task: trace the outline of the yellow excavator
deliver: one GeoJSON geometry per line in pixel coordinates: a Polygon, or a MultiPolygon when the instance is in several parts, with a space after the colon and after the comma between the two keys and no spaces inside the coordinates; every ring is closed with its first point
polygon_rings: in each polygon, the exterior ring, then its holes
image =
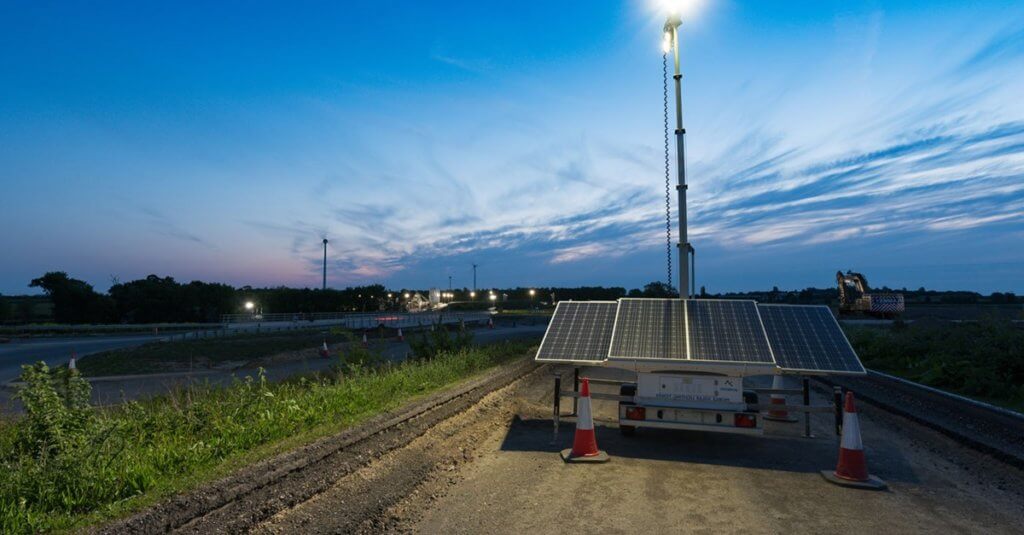
{"type": "Polygon", "coordinates": [[[899,293],[871,293],[866,279],[862,274],[850,271],[844,273],[840,271],[836,273],[839,295],[839,316],[869,316],[890,319],[899,317],[905,310],[904,295],[899,293]]]}

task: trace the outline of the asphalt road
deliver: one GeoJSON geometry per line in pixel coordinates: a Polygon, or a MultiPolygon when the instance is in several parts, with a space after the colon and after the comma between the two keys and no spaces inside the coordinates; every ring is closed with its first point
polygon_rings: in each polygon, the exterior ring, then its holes
{"type": "Polygon", "coordinates": [[[132,334],[125,335],[52,338],[48,337],[16,339],[0,345],[0,384],[15,379],[20,375],[22,365],[42,361],[51,366],[58,366],[67,363],[73,350],[79,357],[90,354],[110,350],[136,346],[162,338],[161,336],[132,334]]]}
{"type": "MultiPolygon", "coordinates": [[[[194,383],[229,384],[237,378],[257,375],[258,369],[254,364],[243,368],[111,377],[89,378],[92,388],[92,400],[94,404],[105,405],[120,403],[124,400],[141,399],[163,394],[170,390],[194,383]]],[[[9,350],[9,360],[2,360],[4,374],[0,376],[0,387],[6,381],[17,378],[20,372],[20,364],[43,360],[52,366],[66,363],[73,347],[79,356],[111,349],[128,347],[163,338],[159,336],[94,338],[42,339],[10,346],[0,346],[0,359],[7,359],[5,350],[9,350]]],[[[310,358],[270,363],[262,366],[268,381],[280,381],[292,376],[324,370],[336,363],[336,359],[317,358],[314,348],[310,348],[310,358]]],[[[474,343],[485,345],[503,341],[532,338],[539,340],[547,326],[543,324],[518,324],[515,328],[509,325],[473,330],[474,343]]],[[[408,339],[402,343],[394,339],[371,340],[370,349],[393,362],[403,361],[411,352],[408,339]]],[[[11,398],[11,389],[0,389],[0,412],[18,412],[21,406],[11,398]]],[[[335,352],[341,347],[337,344],[331,351],[335,352]]]]}

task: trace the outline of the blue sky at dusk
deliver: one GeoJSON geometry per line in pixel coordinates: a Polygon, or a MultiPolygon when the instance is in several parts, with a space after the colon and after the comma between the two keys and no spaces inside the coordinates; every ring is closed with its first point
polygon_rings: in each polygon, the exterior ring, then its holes
{"type": "MultiPolygon", "coordinates": [[[[106,291],[112,276],[129,280],[155,274],[252,286],[319,286],[322,237],[330,239],[328,280],[333,287],[378,282],[394,288],[472,284],[471,262],[478,262],[480,287],[611,285],[634,287],[665,278],[661,15],[644,0],[629,2],[250,2],[84,3],[5,2],[0,11],[0,294],[29,293],[28,282],[48,270],[63,270],[106,291]]],[[[703,1],[682,27],[691,240],[697,249],[697,282],[711,291],[832,285],[836,269],[861,270],[875,285],[1024,292],[1024,3],[1017,1],[703,1]]]]}

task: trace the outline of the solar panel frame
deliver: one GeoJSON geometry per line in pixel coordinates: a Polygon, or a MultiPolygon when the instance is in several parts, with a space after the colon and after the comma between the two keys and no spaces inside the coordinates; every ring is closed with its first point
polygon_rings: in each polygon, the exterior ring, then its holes
{"type": "Polygon", "coordinates": [[[617,301],[559,301],[534,359],[539,362],[586,363],[592,364],[604,362],[607,358],[607,348],[610,343],[611,332],[614,326],[614,316],[617,309],[617,301]],[[568,346],[563,354],[585,353],[596,358],[550,357],[542,356],[546,350],[550,352],[560,351],[551,347],[554,343],[568,343],[576,341],[568,346]],[[596,320],[587,325],[587,317],[580,318],[579,313],[587,314],[586,309],[590,309],[594,314],[590,319],[596,320]],[[564,316],[570,309],[574,309],[571,317],[564,316]],[[593,340],[593,334],[597,334],[604,339],[593,340]],[[561,322],[568,322],[564,326],[561,322]],[[558,337],[565,337],[560,341],[558,337]]]}
{"type": "Polygon", "coordinates": [[[690,361],[705,362],[768,365],[775,365],[775,359],[756,302],[751,300],[707,299],[687,299],[686,304],[687,337],[690,361]]]}
{"type": "Polygon", "coordinates": [[[614,325],[608,351],[608,360],[667,361],[684,362],[689,360],[689,355],[686,330],[685,305],[678,299],[636,298],[619,298],[614,325]],[[660,314],[668,314],[670,321],[676,317],[680,318],[678,324],[681,328],[681,336],[671,331],[671,323],[662,322],[661,324],[650,322],[640,323],[644,316],[655,316],[660,314]],[[656,328],[643,330],[639,326],[656,328]],[[664,325],[669,325],[670,329],[665,329],[664,325]],[[632,339],[625,340],[627,336],[632,339]]]}
{"type": "MultiPolygon", "coordinates": [[[[806,374],[857,375],[866,375],[866,370],[829,307],[820,305],[758,304],[759,311],[766,313],[761,317],[768,339],[776,356],[777,367],[785,371],[806,374]],[[825,356],[824,364],[812,355],[811,360],[815,367],[807,367],[807,361],[790,355],[786,344],[778,330],[782,324],[789,322],[809,330],[813,323],[808,321],[800,322],[797,318],[780,316],[776,317],[775,312],[783,310],[803,310],[816,312],[824,324],[834,328],[842,343],[832,340],[830,344],[848,352],[856,366],[838,366],[827,364],[828,361],[837,361],[831,357],[825,356]]],[[[807,343],[806,351],[811,352],[818,350],[807,343]]],[[[818,342],[819,349],[827,349],[824,343],[818,342]]],[[[807,341],[810,337],[802,337],[807,341]]]]}

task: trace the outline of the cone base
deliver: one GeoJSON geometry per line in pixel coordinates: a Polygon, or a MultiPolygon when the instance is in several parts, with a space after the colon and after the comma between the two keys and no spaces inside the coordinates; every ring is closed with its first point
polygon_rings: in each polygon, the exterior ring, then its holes
{"type": "Polygon", "coordinates": [[[841,486],[873,490],[883,490],[887,488],[887,484],[877,476],[869,475],[867,481],[858,481],[846,479],[837,476],[833,470],[822,470],[821,474],[827,481],[841,486]]]}
{"type": "Polygon", "coordinates": [[[568,463],[600,463],[607,462],[611,459],[606,452],[602,450],[599,450],[597,455],[589,456],[582,456],[572,457],[572,448],[561,450],[560,454],[564,461],[568,463]]]}
{"type": "Polygon", "coordinates": [[[765,420],[778,422],[789,423],[796,423],[800,421],[799,419],[791,416],[780,417],[776,416],[769,415],[765,415],[761,417],[765,420]]]}

